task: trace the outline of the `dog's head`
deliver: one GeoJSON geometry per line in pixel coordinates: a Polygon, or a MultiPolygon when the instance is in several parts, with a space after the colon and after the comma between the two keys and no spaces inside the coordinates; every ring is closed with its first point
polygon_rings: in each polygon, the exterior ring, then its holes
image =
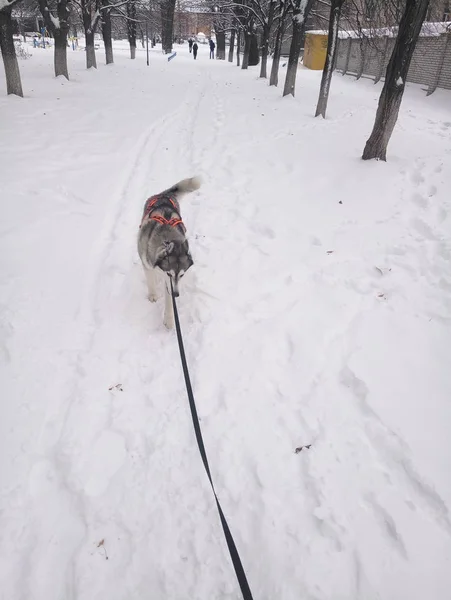
{"type": "MultiPolygon", "coordinates": [[[[177,298],[179,295],[179,282],[188,269],[194,264],[189,249],[188,242],[185,240],[181,241],[175,240],[163,242],[159,249],[158,249],[155,266],[159,268],[172,279],[174,294],[177,298]]],[[[168,285],[168,280],[165,285],[168,285]]]]}

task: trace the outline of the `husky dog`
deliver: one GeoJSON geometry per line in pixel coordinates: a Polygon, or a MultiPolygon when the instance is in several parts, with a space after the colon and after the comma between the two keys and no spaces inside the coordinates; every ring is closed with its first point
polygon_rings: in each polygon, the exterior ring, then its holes
{"type": "Polygon", "coordinates": [[[138,250],[143,266],[147,282],[149,300],[154,303],[157,299],[157,289],[159,274],[163,272],[165,281],[165,301],[164,324],[168,329],[173,328],[174,320],[171,292],[171,279],[175,296],[179,297],[179,281],[193,263],[187,240],[185,236],[186,230],[181,218],[179,202],[184,195],[199,189],[201,182],[199,178],[195,177],[183,180],[166,190],[149,198],[145,204],[138,237],[138,250]]]}

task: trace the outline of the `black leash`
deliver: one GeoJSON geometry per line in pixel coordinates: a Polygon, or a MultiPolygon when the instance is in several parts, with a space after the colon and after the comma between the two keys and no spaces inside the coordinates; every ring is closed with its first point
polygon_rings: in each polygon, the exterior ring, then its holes
{"type": "Polygon", "coordinates": [[[224,533],[236,575],[242,594],[244,600],[253,600],[252,596],[240,558],[228,524],[224,515],[215,490],[211,475],[198,417],[195,401],[190,380],[180,325],[176,302],[173,288],[172,279],[170,279],[171,285],[171,292],[177,337],[183,371],[193,424],[197,441],[203,464],[205,468],[215,499],[224,533]]]}

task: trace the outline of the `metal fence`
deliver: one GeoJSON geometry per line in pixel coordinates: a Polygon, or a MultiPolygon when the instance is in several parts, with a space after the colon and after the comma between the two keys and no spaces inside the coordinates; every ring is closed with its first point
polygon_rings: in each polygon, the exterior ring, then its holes
{"type": "MultiPolygon", "coordinates": [[[[431,94],[438,88],[451,89],[451,32],[429,37],[419,37],[408,73],[407,81],[427,86],[427,95],[431,94]]],[[[377,81],[384,77],[386,70],[395,42],[393,37],[383,36],[375,38],[356,39],[351,37],[339,40],[336,64],[336,69],[342,71],[343,74],[352,74],[358,77],[364,76],[372,78],[377,81]]]]}

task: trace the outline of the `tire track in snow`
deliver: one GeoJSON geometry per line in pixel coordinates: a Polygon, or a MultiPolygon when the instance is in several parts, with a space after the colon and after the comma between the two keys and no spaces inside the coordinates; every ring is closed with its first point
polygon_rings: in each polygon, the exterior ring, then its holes
{"type": "MultiPolygon", "coordinates": [[[[106,216],[97,242],[93,251],[93,265],[88,275],[74,330],[81,330],[72,361],[73,377],[65,386],[71,392],[63,393],[64,401],[60,401],[57,406],[49,407],[40,435],[40,443],[45,457],[34,465],[30,478],[39,507],[40,499],[50,495],[59,498],[61,509],[65,511],[65,526],[61,530],[65,536],[64,549],[67,563],[71,563],[87,542],[86,537],[90,530],[87,506],[79,481],[73,478],[73,460],[77,461],[78,440],[67,441],[67,435],[70,429],[75,406],[78,411],[84,394],[83,382],[89,367],[89,356],[94,345],[97,329],[102,326],[101,309],[97,303],[99,286],[104,285],[105,276],[109,277],[108,258],[117,239],[124,213],[139,214],[145,197],[137,196],[130,207],[130,191],[142,186],[150,169],[149,161],[159,150],[159,142],[165,137],[168,122],[172,122],[184,113],[185,109],[182,103],[176,110],[161,117],[142,135],[124,172],[118,191],[106,216]]],[[[122,436],[108,430],[108,426],[97,441],[92,454],[99,467],[85,479],[86,493],[101,494],[125,457],[125,448],[122,436]],[[102,455],[109,458],[102,463],[102,455]]],[[[52,589],[57,590],[65,586],[67,599],[79,598],[79,590],[74,578],[71,583],[63,581],[65,574],[61,572],[52,584],[52,589]]],[[[31,569],[23,573],[24,581],[29,581],[32,589],[36,584],[37,571],[31,569]]],[[[46,524],[48,511],[43,507],[44,512],[37,521],[46,524]]],[[[136,233],[135,227],[132,244],[135,252],[134,240],[136,233]]],[[[50,594],[48,588],[45,593],[50,594]]]]}
{"type": "MultiPolygon", "coordinates": [[[[87,278],[87,283],[85,287],[76,320],[78,324],[77,329],[87,327],[90,331],[88,335],[78,341],[79,349],[74,361],[77,378],[83,373],[78,364],[80,357],[90,349],[98,320],[93,305],[95,293],[104,263],[114,241],[113,233],[123,212],[124,201],[126,201],[130,185],[139,170],[143,168],[143,163],[146,149],[152,135],[157,135],[157,144],[163,135],[166,123],[180,112],[181,106],[174,111],[160,118],[143,134],[132,157],[129,162],[118,193],[112,204],[113,208],[105,215],[103,226],[93,251],[94,261],[87,278]]],[[[47,429],[48,423],[45,422],[43,429],[47,429]]],[[[44,437],[44,431],[41,431],[40,438],[44,437]]],[[[64,418],[60,427],[64,428],[64,418]]],[[[58,414],[62,408],[58,405],[58,414]]],[[[50,440],[51,445],[54,440],[50,440]]]]}
{"type": "MultiPolygon", "coordinates": [[[[145,299],[144,284],[138,260],[130,275],[134,280],[130,294],[134,294],[138,278],[143,295],[142,306],[154,325],[150,332],[153,339],[143,340],[141,335],[150,333],[148,327],[134,338],[128,355],[144,350],[149,353],[144,376],[129,409],[146,401],[162,423],[142,431],[142,424],[138,427],[132,425],[113,399],[97,400],[90,389],[102,373],[94,373],[91,363],[96,364],[110,336],[113,342],[108,352],[108,364],[120,368],[121,356],[127,348],[118,348],[114,341],[115,334],[127,344],[127,340],[121,333],[116,311],[124,308],[124,301],[103,313],[113,287],[121,296],[131,281],[123,274],[130,271],[130,257],[136,255],[135,243],[137,216],[135,208],[126,202],[124,209],[114,221],[104,253],[105,258],[97,275],[96,285],[91,294],[90,307],[95,328],[85,348],[85,357],[81,353],[78,368],[78,401],[71,410],[63,428],[59,454],[66,454],[66,460],[61,461],[62,469],[69,474],[70,487],[75,495],[91,490],[94,494],[89,501],[85,501],[82,510],[86,523],[86,533],[75,554],[75,568],[83,585],[77,589],[77,598],[88,598],[95,593],[84,577],[92,567],[92,560],[85,552],[92,539],[107,534],[109,541],[121,538],[121,544],[115,543],[113,550],[120,563],[120,572],[125,576],[142,559],[137,548],[143,543],[137,529],[130,522],[130,515],[124,516],[111,507],[108,512],[114,515],[114,523],[103,517],[104,527],[100,530],[95,510],[97,494],[103,494],[122,467],[123,448],[127,448],[127,463],[131,471],[125,486],[141,491],[144,502],[151,506],[158,502],[152,482],[147,480],[150,470],[160,481],[159,495],[165,497],[183,472],[189,473],[192,467],[185,464],[189,457],[183,457],[183,467],[179,465],[179,457],[164,463],[168,481],[163,483],[154,463],[167,436],[173,436],[179,401],[184,402],[183,396],[177,395],[177,401],[161,411],[161,404],[150,395],[145,383],[152,383],[150,389],[158,391],[158,378],[165,377],[165,396],[170,398],[181,382],[175,344],[168,344],[169,334],[163,329],[160,306],[150,305],[145,299]],[[112,440],[115,456],[94,458],[87,463],[82,457],[88,453],[95,457],[99,444],[106,450],[112,440]],[[172,384],[167,381],[168,370],[172,371],[175,365],[177,376],[172,384]],[[89,423],[87,432],[81,429],[83,423],[89,423]],[[152,356],[158,356],[158,361],[152,360],[152,356]],[[138,459],[135,467],[134,456],[138,459]]],[[[181,165],[171,166],[180,159],[179,143],[187,115],[196,110],[198,92],[196,87],[187,102],[171,117],[169,122],[143,151],[141,160],[127,180],[134,179],[128,196],[139,204],[139,213],[146,194],[150,193],[146,175],[151,168],[174,172],[181,165]],[[159,140],[175,148],[170,157],[161,154],[159,140]]],[[[196,486],[196,503],[200,509],[210,498],[208,487],[202,499],[196,486]]],[[[153,520],[151,515],[147,522],[140,524],[140,530],[147,531],[150,539],[153,520]]],[[[187,553],[200,564],[197,547],[192,547],[187,553]]],[[[189,422],[184,419],[182,437],[193,435],[188,428],[189,422]]],[[[196,585],[195,568],[192,582],[186,581],[187,590],[196,585]]],[[[155,582],[155,587],[166,588],[167,581],[155,582]]],[[[138,373],[129,373],[129,386],[138,373]]],[[[161,515],[159,528],[164,524],[166,515],[161,515]]],[[[96,587],[101,584],[97,579],[91,582],[96,587]]],[[[189,488],[193,486],[194,477],[190,479],[189,488]]],[[[176,576],[170,586],[176,585],[176,576]]],[[[196,461],[195,470],[201,469],[196,461]]]]}

